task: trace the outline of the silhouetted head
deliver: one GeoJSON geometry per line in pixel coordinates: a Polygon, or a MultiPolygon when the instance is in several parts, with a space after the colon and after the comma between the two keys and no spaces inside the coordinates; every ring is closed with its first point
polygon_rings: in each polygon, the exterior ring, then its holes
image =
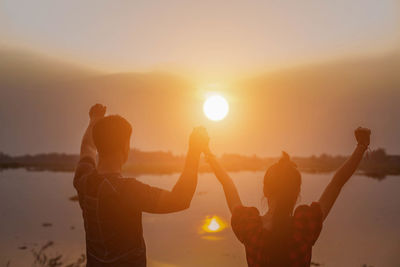
{"type": "Polygon", "coordinates": [[[268,205],[272,212],[271,221],[272,224],[271,233],[267,247],[271,256],[271,266],[288,266],[288,241],[291,231],[291,216],[300,192],[301,182],[301,176],[294,162],[292,162],[288,154],[284,152],[279,162],[268,168],[264,178],[264,194],[268,201],[268,205]]]}
{"type": "Polygon", "coordinates": [[[276,205],[276,208],[283,208],[290,213],[291,213],[300,193],[301,179],[300,173],[297,169],[296,164],[292,161],[287,153],[283,152],[282,156],[278,163],[276,163],[269,167],[265,174],[264,179],[264,194],[268,201],[270,208],[272,204],[276,205]]]}
{"type": "Polygon", "coordinates": [[[120,116],[116,115],[111,115],[105,117],[101,119],[94,125],[92,133],[93,137],[94,143],[96,147],[100,158],[104,158],[113,159],[121,161],[121,163],[125,163],[128,157],[130,146],[130,137],[132,132],[132,128],[130,124],[127,120],[120,116]]]}

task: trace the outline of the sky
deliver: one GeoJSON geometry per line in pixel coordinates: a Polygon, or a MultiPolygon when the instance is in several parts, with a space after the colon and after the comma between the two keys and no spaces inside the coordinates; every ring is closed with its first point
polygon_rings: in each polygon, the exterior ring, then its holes
{"type": "Polygon", "coordinates": [[[87,109],[97,100],[109,106],[111,112],[125,115],[134,125],[136,147],[145,150],[169,150],[180,153],[185,151],[186,140],[193,126],[206,123],[220,152],[268,155],[278,155],[283,148],[297,155],[306,155],[322,153],[346,154],[353,143],[352,130],[361,124],[373,128],[375,147],[384,147],[391,153],[400,153],[398,115],[399,80],[395,71],[400,64],[400,0],[270,1],[166,1],[88,0],[84,1],[24,0],[0,0],[0,121],[6,126],[0,133],[0,151],[13,154],[48,152],[76,152],[87,121],[87,109]],[[226,119],[218,123],[210,123],[202,113],[203,94],[212,84],[220,84],[226,93],[231,109],[226,119]],[[52,57],[89,66],[101,70],[100,74],[127,72],[126,76],[97,77],[89,81],[80,81],[75,84],[64,84],[60,79],[81,72],[51,61],[52,57]],[[31,87],[32,77],[57,83],[38,88],[31,87]],[[172,72],[173,77],[164,77],[153,70],[172,72]],[[33,51],[39,55],[19,53],[18,51],[33,51]],[[7,82],[13,80],[18,84],[9,88],[7,82]],[[17,48],[17,52],[9,50],[1,48],[17,48]],[[279,69],[276,75],[267,75],[279,69]],[[60,120],[63,124],[60,132],[60,120]]]}
{"type": "Polygon", "coordinates": [[[0,5],[0,43],[30,48],[111,71],[144,71],[158,69],[175,69],[188,72],[198,79],[206,78],[215,79],[257,69],[272,69],[284,66],[328,59],[339,56],[373,53],[392,49],[400,45],[400,2],[396,0],[274,1],[182,1],[178,0],[164,1],[89,0],[85,1],[76,0],[64,1],[42,0],[37,1],[25,0],[1,0],[0,5]]]}

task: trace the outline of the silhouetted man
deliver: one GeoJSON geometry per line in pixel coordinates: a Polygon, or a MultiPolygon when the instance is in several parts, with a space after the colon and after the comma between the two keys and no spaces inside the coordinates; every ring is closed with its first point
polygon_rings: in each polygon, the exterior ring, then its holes
{"type": "Polygon", "coordinates": [[[86,235],[87,266],[111,266],[115,267],[126,266],[146,266],[146,250],[142,228],[142,212],[157,213],[167,213],[180,211],[189,208],[197,183],[197,176],[199,160],[201,153],[207,145],[209,139],[204,128],[195,128],[189,139],[189,148],[183,172],[172,190],[168,191],[147,185],[132,178],[122,178],[121,171],[123,164],[127,161],[130,148],[131,125],[122,117],[114,115],[104,117],[107,108],[97,103],[89,110],[90,122],[82,140],[80,158],[74,177],[74,186],[78,192],[80,206],[82,210],[86,235]],[[96,167],[96,156],[98,152],[98,162],[96,167]]]}

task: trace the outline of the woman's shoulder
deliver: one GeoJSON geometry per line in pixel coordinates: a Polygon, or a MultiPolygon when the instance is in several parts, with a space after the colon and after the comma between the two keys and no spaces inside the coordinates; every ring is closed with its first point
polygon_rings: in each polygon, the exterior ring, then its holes
{"type": "Polygon", "coordinates": [[[262,219],[259,212],[257,208],[253,207],[239,206],[234,209],[232,213],[231,224],[233,230],[235,234],[242,243],[246,243],[246,241],[253,240],[255,235],[262,230],[262,219]]]}
{"type": "Polygon", "coordinates": [[[317,202],[312,202],[311,205],[301,205],[296,208],[293,216],[295,220],[298,219],[321,219],[322,221],[322,211],[319,203],[317,202]]]}
{"type": "Polygon", "coordinates": [[[317,239],[322,229],[322,225],[323,219],[322,211],[320,206],[318,202],[314,202],[310,205],[301,205],[297,207],[294,213],[293,218],[294,224],[295,236],[298,241],[303,240],[313,245],[317,239]]]}
{"type": "Polygon", "coordinates": [[[246,225],[246,227],[253,227],[257,226],[262,225],[262,222],[259,210],[255,207],[248,207],[240,205],[235,208],[232,213],[231,223],[233,228],[243,226],[241,225],[246,225]]]}

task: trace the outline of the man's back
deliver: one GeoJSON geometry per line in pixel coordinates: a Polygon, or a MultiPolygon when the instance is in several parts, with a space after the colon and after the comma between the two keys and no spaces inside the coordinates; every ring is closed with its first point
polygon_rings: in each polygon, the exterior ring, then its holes
{"type": "Polygon", "coordinates": [[[86,235],[86,239],[88,266],[117,266],[125,261],[131,263],[136,262],[136,266],[145,266],[146,262],[145,242],[143,238],[142,223],[142,212],[147,206],[151,205],[150,201],[157,197],[162,190],[148,186],[139,182],[135,179],[123,178],[118,173],[104,175],[97,172],[95,168],[95,163],[89,158],[84,158],[79,162],[74,181],[74,185],[78,192],[80,206],[82,210],[86,235]]]}
{"type": "Polygon", "coordinates": [[[86,239],[88,266],[111,266],[115,267],[130,266],[146,267],[146,256],[141,217],[142,212],[157,213],[170,213],[184,210],[189,207],[197,185],[197,175],[200,156],[209,139],[205,129],[200,127],[194,129],[189,139],[189,148],[182,174],[170,192],[162,189],[143,184],[135,179],[122,178],[120,174],[123,166],[128,159],[130,148],[130,139],[132,128],[128,121],[117,115],[105,116],[106,107],[99,104],[92,106],[89,112],[90,121],[81,142],[80,160],[75,173],[74,186],[78,192],[80,205],[82,209],[86,235],[86,239]],[[96,167],[96,157],[99,161],[96,167]]]}

